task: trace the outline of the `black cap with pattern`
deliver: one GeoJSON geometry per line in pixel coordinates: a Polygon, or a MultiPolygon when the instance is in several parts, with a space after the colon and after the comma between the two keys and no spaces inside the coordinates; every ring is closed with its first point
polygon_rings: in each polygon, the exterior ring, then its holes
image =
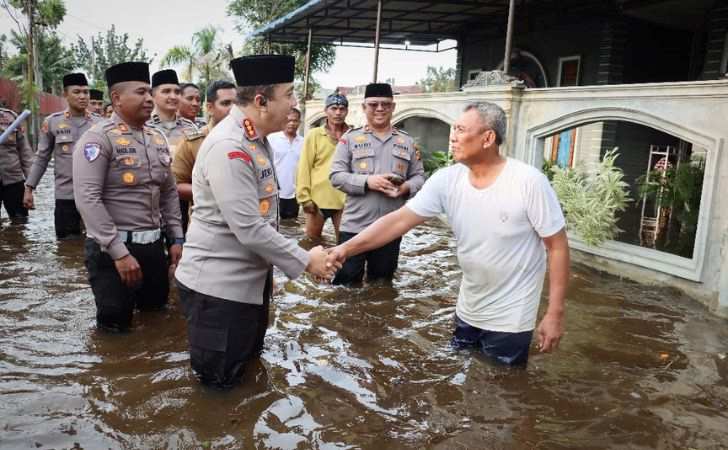
{"type": "Polygon", "coordinates": [[[163,84],[172,84],[179,85],[178,77],[176,71],[171,69],[166,69],[157,72],[152,75],[152,79],[151,86],[153,88],[163,84]]]}
{"type": "Polygon", "coordinates": [[[391,85],[386,83],[371,83],[366,86],[365,93],[365,98],[372,97],[393,97],[393,93],[391,85]]]}
{"type": "Polygon", "coordinates": [[[63,80],[63,87],[74,86],[72,85],[79,86],[87,86],[88,82],[85,75],[82,73],[72,73],[64,75],[63,80]]]}
{"type": "Polygon", "coordinates": [[[232,69],[238,86],[253,86],[268,85],[292,82],[294,78],[295,60],[294,56],[284,55],[251,55],[233,59],[230,64],[232,69]]]}
{"type": "Polygon", "coordinates": [[[110,88],[117,83],[129,81],[140,81],[148,84],[150,80],[149,73],[149,64],[145,62],[126,62],[117,64],[106,69],[105,74],[107,85],[110,88]]]}

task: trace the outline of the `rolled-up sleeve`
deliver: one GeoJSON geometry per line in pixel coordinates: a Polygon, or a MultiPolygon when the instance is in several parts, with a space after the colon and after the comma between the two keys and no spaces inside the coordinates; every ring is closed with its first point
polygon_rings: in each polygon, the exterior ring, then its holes
{"type": "Polygon", "coordinates": [[[256,172],[253,166],[252,157],[242,146],[231,145],[230,141],[221,141],[212,146],[206,156],[206,176],[210,184],[210,188],[222,215],[231,230],[241,244],[268,262],[278,267],[290,278],[296,278],[302,274],[309,262],[309,254],[293,241],[286,238],[276,231],[260,214],[256,172]]]}
{"type": "Polygon", "coordinates": [[[331,165],[330,180],[333,186],[349,195],[357,195],[361,196],[366,194],[366,186],[368,175],[364,174],[357,174],[353,173],[351,168],[352,154],[349,145],[349,141],[344,137],[339,142],[336,148],[335,154],[331,165]]]}

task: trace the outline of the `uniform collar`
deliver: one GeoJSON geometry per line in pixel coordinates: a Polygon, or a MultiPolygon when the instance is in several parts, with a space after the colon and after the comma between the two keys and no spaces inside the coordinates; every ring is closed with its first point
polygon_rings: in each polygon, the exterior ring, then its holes
{"type": "MultiPolygon", "coordinates": [[[[68,108],[63,111],[63,115],[64,119],[70,120],[71,118],[76,117],[82,117],[80,116],[73,116],[70,111],[70,108],[68,108]]],[[[91,117],[91,113],[89,113],[86,109],[83,116],[85,119],[89,119],[91,117]]]]}

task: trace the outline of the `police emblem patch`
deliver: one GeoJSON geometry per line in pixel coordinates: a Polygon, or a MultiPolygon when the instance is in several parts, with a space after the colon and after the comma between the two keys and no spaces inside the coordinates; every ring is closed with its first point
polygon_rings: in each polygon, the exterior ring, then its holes
{"type": "Polygon", "coordinates": [[[362,162],[360,163],[359,164],[359,168],[362,169],[366,169],[368,166],[366,162],[362,162]]]}
{"type": "Polygon", "coordinates": [[[62,151],[65,153],[69,152],[69,146],[68,144],[64,144],[62,147],[62,151]]]}
{"type": "Polygon", "coordinates": [[[135,162],[134,158],[130,157],[126,157],[122,159],[122,163],[126,166],[132,166],[136,163],[135,162]]]}
{"type": "Polygon", "coordinates": [[[130,185],[135,183],[136,179],[136,178],[133,172],[126,172],[122,174],[122,180],[124,184],[130,185]]]}
{"type": "Polygon", "coordinates": [[[84,156],[89,162],[93,162],[99,155],[101,150],[101,146],[96,143],[87,143],[84,147],[84,156]]]}

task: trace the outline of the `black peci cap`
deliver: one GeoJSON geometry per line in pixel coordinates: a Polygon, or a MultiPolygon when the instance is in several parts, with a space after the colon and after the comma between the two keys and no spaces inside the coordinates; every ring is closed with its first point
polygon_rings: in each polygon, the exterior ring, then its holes
{"type": "Polygon", "coordinates": [[[176,71],[171,69],[166,69],[157,72],[152,75],[151,82],[151,87],[153,88],[163,84],[172,84],[179,85],[178,77],[176,71]]]}
{"type": "Polygon", "coordinates": [[[294,78],[295,60],[294,56],[284,55],[252,55],[233,59],[230,64],[234,74],[237,86],[250,86],[267,85],[292,82],[294,78]]]}
{"type": "Polygon", "coordinates": [[[63,88],[73,85],[78,86],[88,86],[88,82],[86,76],[82,73],[72,73],[64,75],[63,80],[63,88]]]}
{"type": "Polygon", "coordinates": [[[145,62],[126,62],[117,64],[106,69],[105,74],[107,85],[110,88],[117,83],[129,81],[140,81],[148,84],[150,79],[149,76],[149,64],[145,62]]]}
{"type": "Polygon", "coordinates": [[[99,90],[95,89],[91,89],[89,90],[90,100],[100,101],[103,100],[103,92],[99,90]]]}
{"type": "Polygon", "coordinates": [[[393,97],[393,93],[391,85],[386,83],[371,83],[366,86],[365,93],[365,98],[372,97],[393,97]]]}

